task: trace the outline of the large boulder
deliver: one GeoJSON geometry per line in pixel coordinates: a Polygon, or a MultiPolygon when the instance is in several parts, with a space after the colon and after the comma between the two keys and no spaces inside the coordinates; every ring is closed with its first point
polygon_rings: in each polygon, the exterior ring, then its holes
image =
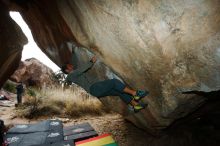
{"type": "Polygon", "coordinates": [[[76,56],[76,65],[85,61],[86,55],[89,56],[89,51],[97,55],[102,62],[96,66],[94,71],[99,77],[108,78],[109,72],[114,72],[124,80],[127,84],[136,89],[141,88],[149,90],[150,94],[144,101],[149,103],[148,108],[137,114],[128,114],[127,109],[118,98],[105,98],[103,102],[119,112],[138,126],[148,129],[158,129],[166,127],[176,120],[188,114],[205,102],[204,98],[195,94],[198,92],[210,92],[220,90],[220,72],[219,68],[220,60],[220,0],[207,1],[197,0],[198,1],[186,0],[181,1],[175,0],[126,0],[113,0],[109,1],[91,0],[36,0],[15,0],[9,7],[20,12],[32,31],[35,40],[40,47],[54,62],[60,66],[64,63],[69,61],[70,55],[71,43],[77,44],[85,47],[88,50],[78,50],[78,56],[76,56]],[[118,107],[112,107],[116,105],[123,105],[118,107]],[[101,68],[103,72],[98,72],[101,68]],[[92,47],[96,49],[88,49],[92,47]]]}
{"type": "Polygon", "coordinates": [[[0,88],[4,83],[13,73],[19,65],[18,62],[20,62],[21,58],[21,55],[23,47],[27,42],[27,38],[26,37],[23,33],[21,29],[11,18],[9,14],[9,10],[6,6],[1,0],[0,3],[0,88]]]}
{"type": "Polygon", "coordinates": [[[18,68],[10,78],[13,81],[18,82],[22,82],[26,84],[28,86],[33,86],[42,88],[43,87],[48,86],[52,86],[53,85],[53,81],[52,79],[53,73],[52,69],[51,69],[42,63],[38,60],[34,58],[29,58],[31,59],[26,59],[25,61],[21,61],[18,68]]]}

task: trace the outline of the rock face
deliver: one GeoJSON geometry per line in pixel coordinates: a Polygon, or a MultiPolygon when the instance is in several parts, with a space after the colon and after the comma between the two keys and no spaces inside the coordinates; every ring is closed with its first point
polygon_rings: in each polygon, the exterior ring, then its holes
{"type": "Polygon", "coordinates": [[[19,62],[21,58],[21,54],[23,47],[27,42],[27,39],[20,28],[11,18],[9,14],[9,10],[1,0],[0,3],[0,88],[8,78],[15,71],[19,64],[16,62],[19,62]]]}
{"type": "Polygon", "coordinates": [[[51,86],[53,85],[53,81],[51,79],[53,71],[45,65],[38,60],[34,58],[30,58],[32,59],[28,59],[23,62],[20,62],[19,66],[18,68],[10,78],[13,81],[18,82],[22,81],[23,82],[28,86],[33,86],[40,87],[51,86]]]}
{"type": "MultiPolygon", "coordinates": [[[[9,7],[20,12],[32,31],[36,42],[41,48],[58,66],[70,60],[70,54],[71,42],[88,48],[95,47],[97,49],[88,49],[88,51],[79,50],[79,55],[76,64],[85,61],[80,57],[80,51],[87,55],[89,50],[97,55],[100,59],[108,68],[97,65],[96,70],[102,68],[106,78],[109,68],[122,78],[129,85],[134,88],[139,88],[148,89],[151,95],[143,100],[149,103],[148,108],[137,114],[127,114],[125,106],[117,108],[112,107],[121,113],[128,119],[140,127],[147,129],[158,129],[166,127],[179,118],[183,117],[205,102],[203,98],[195,94],[198,92],[212,92],[220,89],[220,28],[220,0],[207,1],[199,0],[195,1],[187,0],[180,1],[176,0],[113,0],[109,1],[91,0],[49,0],[45,1],[41,0],[24,0],[16,4],[12,2],[9,7]]],[[[119,98],[105,98],[103,102],[111,106],[114,103],[119,104],[119,98]]]]}

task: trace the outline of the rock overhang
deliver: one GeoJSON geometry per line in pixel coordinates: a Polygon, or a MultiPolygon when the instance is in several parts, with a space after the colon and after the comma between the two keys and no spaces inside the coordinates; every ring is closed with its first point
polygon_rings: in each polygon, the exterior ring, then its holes
{"type": "MultiPolygon", "coordinates": [[[[35,40],[40,47],[54,62],[60,66],[64,63],[69,61],[71,43],[78,44],[86,48],[98,56],[103,63],[102,65],[97,67],[103,73],[110,70],[118,75],[129,85],[134,88],[149,89],[150,95],[143,100],[149,104],[147,109],[141,113],[135,114],[127,114],[125,106],[118,98],[109,98],[103,99],[105,104],[112,103],[122,105],[116,110],[141,127],[152,129],[162,128],[166,127],[179,118],[183,117],[201,105],[205,100],[202,96],[198,96],[194,94],[185,94],[183,93],[194,91],[210,92],[219,90],[220,84],[219,75],[220,71],[218,70],[220,59],[219,55],[220,39],[220,16],[219,1],[216,0],[211,2],[203,1],[193,1],[187,0],[183,2],[173,0],[167,1],[146,1],[142,0],[136,1],[101,1],[71,0],[59,1],[27,0],[22,3],[15,4],[13,8],[19,11],[31,29],[35,40]],[[96,47],[92,51],[90,47],[96,47]]],[[[86,56],[88,52],[84,50],[79,50],[79,54],[86,56]]],[[[76,64],[85,61],[79,59],[76,64]]],[[[103,76],[103,74],[97,74],[97,76],[103,76]]]]}

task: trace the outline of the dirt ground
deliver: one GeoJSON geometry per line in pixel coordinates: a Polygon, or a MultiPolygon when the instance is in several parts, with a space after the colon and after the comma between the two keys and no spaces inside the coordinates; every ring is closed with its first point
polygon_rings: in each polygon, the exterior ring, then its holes
{"type": "MultiPolygon", "coordinates": [[[[146,141],[145,138],[149,136],[148,134],[141,130],[137,128],[127,121],[123,119],[123,117],[118,114],[117,114],[111,113],[113,114],[108,114],[101,116],[89,116],[76,119],[72,119],[58,118],[64,122],[64,126],[79,124],[87,122],[89,122],[92,126],[98,133],[99,134],[109,133],[113,135],[113,136],[116,141],[121,146],[144,146],[146,141]]],[[[4,120],[5,124],[5,125],[22,124],[33,123],[37,121],[43,120],[45,119],[32,120],[17,118],[14,114],[14,107],[6,107],[0,106],[0,119],[4,120]]]]}
{"type": "MultiPolygon", "coordinates": [[[[146,139],[145,138],[149,136],[147,133],[142,130],[141,130],[136,127],[131,123],[125,120],[124,120],[122,116],[116,113],[109,113],[111,114],[107,114],[100,116],[89,116],[83,117],[76,119],[69,119],[65,118],[51,117],[56,119],[57,118],[63,121],[64,125],[64,126],[73,125],[79,124],[87,122],[91,124],[93,128],[97,131],[99,135],[102,134],[107,133],[112,134],[113,137],[117,143],[121,146],[144,146],[146,141],[146,139]]],[[[5,125],[24,124],[30,123],[34,123],[38,121],[45,120],[45,118],[34,120],[25,119],[16,117],[15,112],[15,100],[11,98],[11,101],[5,102],[0,104],[0,119],[4,120],[5,124],[5,125]]]]}
{"type": "MultiPolygon", "coordinates": [[[[220,103],[214,100],[214,101],[194,114],[195,115],[190,116],[175,123],[167,129],[163,131],[161,135],[156,137],[136,127],[131,123],[125,120],[121,115],[114,113],[107,114],[100,116],[88,116],[76,119],[72,119],[60,118],[63,122],[65,126],[78,124],[86,122],[89,122],[99,134],[109,133],[112,134],[117,143],[121,146],[183,146],[219,146],[220,144],[220,103]],[[200,115],[201,112],[205,115],[200,115]],[[208,108],[212,107],[211,110],[208,108]]],[[[10,104],[8,102],[9,107],[2,106],[0,105],[0,119],[4,120],[6,125],[13,124],[17,124],[32,123],[45,119],[32,120],[17,118],[14,111],[15,109],[13,100],[10,104]]],[[[56,118],[55,116],[50,118],[56,118]]]]}

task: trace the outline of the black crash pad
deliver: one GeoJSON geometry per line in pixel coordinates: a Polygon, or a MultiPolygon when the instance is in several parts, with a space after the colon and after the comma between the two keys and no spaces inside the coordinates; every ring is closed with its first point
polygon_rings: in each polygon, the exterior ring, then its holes
{"type": "Polygon", "coordinates": [[[94,131],[94,128],[88,123],[83,123],[81,124],[80,124],[72,126],[65,127],[63,128],[63,132],[64,136],[72,135],[76,134],[90,131],[94,131]]]}
{"type": "Polygon", "coordinates": [[[95,131],[87,131],[89,132],[77,133],[79,134],[69,135],[64,137],[64,140],[74,140],[75,142],[83,140],[97,136],[98,136],[97,132],[95,131]]]}
{"type": "Polygon", "coordinates": [[[98,135],[97,133],[92,126],[88,123],[83,123],[81,124],[80,124],[72,126],[64,127],[63,134],[64,132],[64,140],[74,140],[76,142],[82,140],[84,140],[88,138],[94,137],[98,135]]]}
{"type": "Polygon", "coordinates": [[[51,144],[56,142],[63,141],[63,134],[58,132],[34,132],[36,133],[20,134],[6,134],[5,140],[9,145],[10,146],[29,146],[43,144],[51,144]]]}
{"type": "Polygon", "coordinates": [[[9,146],[74,146],[74,142],[75,142],[98,136],[97,132],[94,129],[89,123],[85,123],[72,126],[64,127],[63,126],[62,122],[58,120],[47,120],[34,124],[23,124],[17,125],[8,130],[5,137],[4,138],[5,141],[8,141],[9,146]]]}
{"type": "Polygon", "coordinates": [[[51,144],[46,144],[36,145],[32,145],[35,146],[75,146],[75,145],[73,140],[68,140],[70,141],[62,141],[51,144]]]}
{"type": "Polygon", "coordinates": [[[63,132],[63,125],[61,121],[59,120],[47,120],[34,124],[22,124],[16,125],[10,129],[9,129],[7,133],[10,134],[24,134],[38,132],[43,132],[50,131],[59,132],[59,133],[63,132]]]}

